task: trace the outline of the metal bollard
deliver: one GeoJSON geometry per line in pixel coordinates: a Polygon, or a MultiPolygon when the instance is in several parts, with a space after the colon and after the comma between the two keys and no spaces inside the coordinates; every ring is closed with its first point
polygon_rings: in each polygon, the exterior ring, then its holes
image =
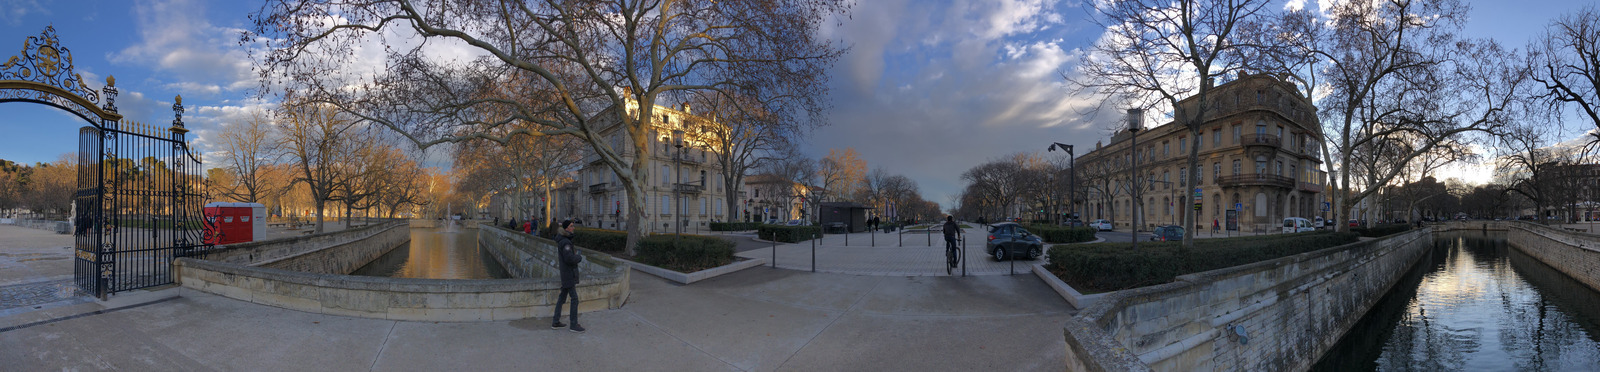
{"type": "Polygon", "coordinates": [[[776,241],[777,231],[773,231],[770,237],[772,245],[772,256],[771,267],[775,269],[776,259],[776,241]]]}
{"type": "Polygon", "coordinates": [[[962,244],[962,259],[961,263],[962,267],[962,276],[965,277],[967,276],[967,262],[969,261],[970,255],[968,252],[968,244],[963,237],[962,244]]]}
{"type": "Polygon", "coordinates": [[[876,231],[874,230],[868,231],[871,235],[871,246],[875,248],[875,239],[876,231]]]}
{"type": "Polygon", "coordinates": [[[820,239],[820,237],[818,234],[814,233],[812,241],[811,262],[811,272],[816,272],[816,241],[820,239]]]}

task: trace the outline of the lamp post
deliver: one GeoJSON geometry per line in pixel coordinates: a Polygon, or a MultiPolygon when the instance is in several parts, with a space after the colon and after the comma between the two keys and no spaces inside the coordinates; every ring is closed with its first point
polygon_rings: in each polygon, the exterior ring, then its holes
{"type": "MultiPolygon", "coordinates": [[[[684,131],[680,129],[676,129],[672,131],[672,137],[674,144],[678,152],[674,158],[677,176],[677,183],[673,187],[675,201],[678,205],[677,213],[673,216],[675,220],[681,219],[683,210],[680,186],[682,183],[682,177],[681,168],[684,145],[684,131]]],[[[676,235],[675,242],[682,233],[682,224],[678,221],[674,221],[676,235]]]]}
{"type": "Polygon", "coordinates": [[[1075,173],[1076,175],[1074,146],[1055,142],[1047,150],[1052,152],[1059,148],[1066,152],[1069,158],[1069,187],[1068,200],[1072,213],[1072,217],[1076,218],[1078,213],[1075,201],[1075,173]]]}
{"type": "Polygon", "coordinates": [[[1130,133],[1130,150],[1132,154],[1132,178],[1133,212],[1132,223],[1130,227],[1130,234],[1132,249],[1137,250],[1137,227],[1139,220],[1140,214],[1142,214],[1139,191],[1140,187],[1137,181],[1139,156],[1137,146],[1137,133],[1141,129],[1142,113],[1142,109],[1128,109],[1128,130],[1130,133]]]}

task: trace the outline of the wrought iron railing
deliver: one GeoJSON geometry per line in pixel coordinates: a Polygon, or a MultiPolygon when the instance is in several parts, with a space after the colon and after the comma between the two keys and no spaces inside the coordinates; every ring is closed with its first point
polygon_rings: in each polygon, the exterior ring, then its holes
{"type": "Polygon", "coordinates": [[[1287,189],[1294,188],[1296,183],[1294,179],[1289,177],[1279,175],[1260,173],[1254,174],[1242,174],[1221,176],[1217,178],[1217,183],[1221,186],[1225,187],[1246,186],[1269,186],[1285,188],[1287,189]]]}
{"type": "Polygon", "coordinates": [[[1281,139],[1276,135],[1261,133],[1257,133],[1255,134],[1249,134],[1241,135],[1240,140],[1240,144],[1247,146],[1262,146],[1281,147],[1281,139]]]}

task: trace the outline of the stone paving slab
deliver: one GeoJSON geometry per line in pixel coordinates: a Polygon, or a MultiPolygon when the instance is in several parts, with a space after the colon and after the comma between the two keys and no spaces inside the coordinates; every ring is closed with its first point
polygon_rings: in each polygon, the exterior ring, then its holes
{"type": "Polygon", "coordinates": [[[1058,326],[1075,311],[1032,276],[945,278],[840,275],[757,268],[683,286],[646,275],[632,275],[633,298],[621,309],[584,314],[579,320],[591,330],[584,335],[548,328],[549,318],[494,322],[458,323],[409,322],[341,317],[274,308],[176,288],[179,298],[0,332],[0,366],[7,370],[343,370],[420,371],[445,370],[646,370],[676,371],[867,370],[1060,370],[1066,347],[1058,326]]]}

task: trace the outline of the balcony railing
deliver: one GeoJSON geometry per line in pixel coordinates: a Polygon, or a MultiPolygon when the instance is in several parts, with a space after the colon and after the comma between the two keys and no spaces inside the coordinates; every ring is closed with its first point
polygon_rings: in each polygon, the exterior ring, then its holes
{"type": "Polygon", "coordinates": [[[675,192],[690,194],[698,194],[702,192],[704,188],[704,186],[692,184],[678,183],[674,184],[675,192]]]}
{"type": "Polygon", "coordinates": [[[598,193],[602,193],[606,191],[608,183],[598,183],[589,186],[589,191],[591,194],[598,193]]]}
{"type": "Polygon", "coordinates": [[[1307,182],[1298,182],[1298,190],[1303,191],[1315,193],[1319,193],[1323,192],[1323,185],[1316,184],[1307,182]]]}
{"type": "Polygon", "coordinates": [[[1281,140],[1278,136],[1269,134],[1259,133],[1255,134],[1246,134],[1240,136],[1240,143],[1245,146],[1262,146],[1281,147],[1281,140]]]}
{"type": "Polygon", "coordinates": [[[1292,178],[1284,176],[1260,173],[1262,174],[1246,174],[1230,175],[1218,177],[1217,182],[1220,186],[1226,187],[1245,186],[1266,186],[1279,187],[1287,189],[1293,189],[1296,185],[1296,181],[1292,178]]]}

